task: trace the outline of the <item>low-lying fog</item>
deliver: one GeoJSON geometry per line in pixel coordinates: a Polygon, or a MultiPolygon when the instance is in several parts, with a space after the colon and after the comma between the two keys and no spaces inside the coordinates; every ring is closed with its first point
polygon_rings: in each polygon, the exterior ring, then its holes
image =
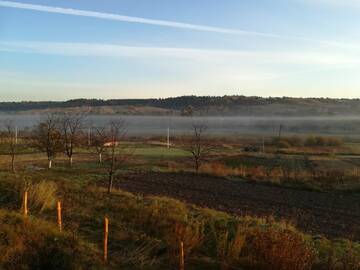
{"type": "MultiPolygon", "coordinates": [[[[172,134],[183,134],[190,131],[193,123],[205,123],[208,127],[208,133],[224,135],[239,134],[251,134],[256,133],[277,134],[281,124],[282,130],[290,134],[303,133],[320,134],[334,134],[355,135],[360,134],[360,117],[356,116],[316,117],[244,117],[246,116],[222,117],[218,116],[214,117],[200,117],[160,116],[130,116],[108,115],[91,115],[87,117],[88,125],[98,126],[106,124],[108,121],[116,119],[123,119],[127,122],[129,134],[134,135],[155,135],[164,134],[169,126],[172,134]]],[[[19,128],[32,127],[41,120],[42,115],[28,115],[6,114],[0,114],[0,122],[11,118],[19,128]]]]}

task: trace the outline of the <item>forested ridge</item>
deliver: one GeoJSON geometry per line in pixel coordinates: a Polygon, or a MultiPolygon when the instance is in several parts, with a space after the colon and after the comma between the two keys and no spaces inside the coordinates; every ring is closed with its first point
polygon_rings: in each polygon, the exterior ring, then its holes
{"type": "Polygon", "coordinates": [[[183,96],[179,97],[174,97],[154,99],[111,99],[107,100],[99,99],[74,99],[66,101],[33,101],[11,102],[0,102],[0,112],[15,112],[35,110],[42,110],[84,107],[94,108],[101,107],[130,107],[139,108],[143,107],[152,108],[156,108],[178,112],[188,109],[192,110],[196,114],[208,114],[212,115],[221,114],[227,115],[231,114],[248,115],[266,115],[270,114],[279,115],[295,115],[299,114],[322,115],[355,115],[360,114],[360,99],[354,99],[309,98],[272,97],[266,98],[261,97],[233,96],[183,96]]]}

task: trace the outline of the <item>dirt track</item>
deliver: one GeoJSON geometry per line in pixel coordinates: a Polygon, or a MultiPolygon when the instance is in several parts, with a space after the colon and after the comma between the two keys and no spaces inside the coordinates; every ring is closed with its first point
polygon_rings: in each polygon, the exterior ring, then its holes
{"type": "Polygon", "coordinates": [[[360,241],[360,194],[323,193],[256,184],[232,181],[214,177],[189,174],[151,173],[131,175],[121,180],[120,187],[134,193],[169,196],[200,206],[216,209],[238,215],[246,215],[267,216],[271,215],[289,220],[302,230],[312,234],[321,234],[331,237],[345,237],[360,241]]]}

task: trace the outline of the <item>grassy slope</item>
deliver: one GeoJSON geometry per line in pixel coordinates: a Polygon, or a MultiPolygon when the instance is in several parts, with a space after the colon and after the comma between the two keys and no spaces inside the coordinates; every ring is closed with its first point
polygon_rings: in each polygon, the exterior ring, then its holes
{"type": "MultiPolygon", "coordinates": [[[[80,257],[88,258],[90,251],[94,268],[99,262],[101,251],[102,228],[104,215],[110,217],[110,263],[106,266],[99,264],[99,268],[120,269],[169,269],[176,264],[177,240],[181,236],[186,243],[187,250],[194,248],[187,256],[187,269],[218,269],[220,262],[224,260],[236,267],[246,266],[251,269],[256,266],[262,269],[307,269],[300,259],[310,254],[315,257],[309,258],[318,270],[320,266],[326,267],[327,261],[338,259],[349,261],[359,259],[359,248],[354,248],[350,242],[343,240],[334,242],[321,238],[317,239],[304,235],[285,223],[249,217],[236,218],[223,213],[187,205],[175,200],[153,197],[139,197],[119,190],[108,196],[102,185],[105,176],[95,164],[90,166],[83,164],[75,169],[57,168],[53,170],[31,171],[23,171],[16,175],[6,172],[0,172],[0,208],[17,211],[21,205],[20,195],[25,181],[34,183],[43,180],[56,182],[58,189],[58,197],[62,198],[64,214],[63,218],[66,234],[58,235],[55,224],[56,214],[54,209],[41,212],[30,208],[32,216],[49,221],[44,225],[38,225],[44,221],[31,218],[35,223],[26,231],[42,235],[47,235],[52,239],[56,237],[68,237],[67,233],[75,236],[85,243],[76,250],[80,257]],[[238,246],[241,256],[234,258],[232,251],[237,249],[233,246],[238,246]],[[175,232],[176,224],[184,228],[186,233],[175,232]],[[354,256],[348,257],[351,252],[354,256]]],[[[14,224],[11,216],[10,222],[0,223],[0,234],[9,236],[10,232],[8,223],[14,224]]],[[[80,269],[78,263],[75,262],[63,269],[80,269]]],[[[17,223],[22,224],[21,218],[11,213],[17,223]]],[[[67,245],[59,243],[58,249],[67,249],[67,245]]],[[[45,251],[40,247],[36,250],[40,255],[45,251]]],[[[13,234],[24,230],[21,225],[13,234]]],[[[3,211],[0,216],[9,215],[3,211]]],[[[53,246],[54,242],[50,241],[48,245],[53,246]]],[[[9,248],[4,244],[4,251],[9,248]]]]}

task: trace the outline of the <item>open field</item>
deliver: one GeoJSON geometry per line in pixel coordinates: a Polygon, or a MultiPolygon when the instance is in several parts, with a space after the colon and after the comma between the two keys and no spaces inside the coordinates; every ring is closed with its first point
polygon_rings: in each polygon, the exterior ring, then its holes
{"type": "Polygon", "coordinates": [[[15,158],[15,173],[11,173],[11,164],[6,145],[1,144],[0,171],[0,234],[6,235],[8,242],[0,244],[0,251],[9,255],[0,258],[0,266],[6,269],[35,269],[26,267],[31,264],[38,269],[178,269],[179,238],[185,243],[187,269],[357,269],[360,261],[360,204],[357,141],[346,142],[340,146],[306,147],[301,146],[281,148],[267,138],[266,152],[244,149],[256,146],[259,138],[249,137],[238,138],[210,137],[208,142],[211,150],[203,161],[198,173],[194,172],[192,156],[185,146],[190,137],[175,137],[169,150],[161,137],[133,137],[116,146],[115,154],[120,156],[125,148],[132,155],[115,175],[112,192],[108,194],[108,160],[105,154],[103,163],[99,163],[96,151],[90,146],[79,146],[75,150],[72,168],[65,154],[58,153],[52,163],[53,169],[47,169],[48,161],[45,155],[22,140],[15,158]],[[103,219],[106,215],[110,219],[109,250],[109,259],[105,264],[102,258],[103,219]],[[30,195],[30,216],[27,222],[20,213],[23,191],[29,187],[39,192],[30,195]],[[63,207],[63,233],[57,232],[55,202],[61,199],[63,207]],[[46,260],[54,253],[59,259],[46,260]],[[9,233],[13,225],[16,233],[9,233]],[[34,244],[36,252],[29,252],[34,244]],[[34,237],[39,244],[35,246],[34,237]],[[14,260],[20,256],[25,259],[14,260]],[[40,255],[42,264],[38,265],[40,255]],[[47,252],[47,246],[53,247],[47,252]]]}
{"type": "Polygon", "coordinates": [[[324,193],[296,189],[284,188],[278,186],[264,185],[234,180],[229,180],[203,175],[164,173],[140,173],[121,178],[118,185],[122,189],[135,193],[147,195],[169,196],[187,202],[241,216],[269,216],[290,221],[298,227],[310,234],[322,234],[330,238],[339,237],[360,240],[360,194],[324,193]]]}

